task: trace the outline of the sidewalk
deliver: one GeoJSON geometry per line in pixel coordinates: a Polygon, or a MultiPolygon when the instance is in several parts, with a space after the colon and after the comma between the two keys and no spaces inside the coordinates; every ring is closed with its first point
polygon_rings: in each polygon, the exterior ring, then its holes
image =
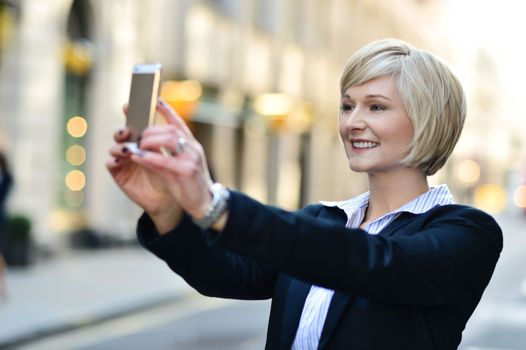
{"type": "Polygon", "coordinates": [[[107,250],[81,251],[72,251],[65,256],[38,263],[27,269],[9,269],[7,276],[8,300],[0,302],[0,348],[7,347],[33,338],[66,330],[93,323],[122,314],[178,298],[192,291],[182,279],[169,270],[166,264],[141,248],[132,247],[107,250]]]}

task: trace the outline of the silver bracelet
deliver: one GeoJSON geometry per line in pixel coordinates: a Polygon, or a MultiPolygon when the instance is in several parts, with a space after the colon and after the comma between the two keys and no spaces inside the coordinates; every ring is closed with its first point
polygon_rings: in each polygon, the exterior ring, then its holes
{"type": "Polygon", "coordinates": [[[193,222],[197,225],[204,230],[209,229],[223,214],[227,210],[228,206],[229,191],[226,187],[219,183],[214,183],[210,188],[212,195],[212,201],[203,217],[198,219],[192,217],[193,222]]]}

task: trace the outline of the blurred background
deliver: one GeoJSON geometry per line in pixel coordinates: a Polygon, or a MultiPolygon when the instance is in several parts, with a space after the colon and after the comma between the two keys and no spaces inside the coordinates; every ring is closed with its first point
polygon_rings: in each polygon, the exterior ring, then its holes
{"type": "Polygon", "coordinates": [[[468,98],[468,118],[457,148],[444,169],[430,179],[432,184],[447,183],[458,202],[476,206],[494,214],[505,229],[506,247],[494,279],[464,336],[464,348],[526,349],[526,309],[523,305],[526,286],[521,268],[526,250],[520,230],[526,222],[525,78],[523,37],[525,5],[517,1],[433,0],[73,0],[0,0],[0,150],[6,157],[15,182],[5,207],[8,214],[5,254],[9,266],[5,280],[7,294],[0,306],[0,347],[34,346],[45,348],[41,341],[50,341],[50,348],[120,348],[104,341],[136,333],[142,336],[126,340],[122,348],[197,349],[258,349],[263,348],[268,307],[266,302],[252,304],[210,301],[198,297],[159,262],[136,247],[134,229],[140,210],[120,193],[105,168],[113,132],[125,123],[121,108],[128,98],[133,64],[159,61],[163,66],[162,96],[182,115],[204,147],[215,178],[229,187],[241,190],[266,203],[293,210],[314,201],[347,199],[366,190],[366,177],[349,171],[337,132],[340,73],[351,53],[371,40],[394,36],[436,53],[450,63],[464,85],[468,98]],[[106,338],[95,332],[68,338],[70,343],[51,343],[81,330],[91,331],[101,324],[136,317],[125,326],[108,325],[106,338]],[[212,324],[213,334],[194,333],[205,322],[212,324]],[[143,329],[159,329],[171,324],[167,332],[142,334],[143,329]],[[151,345],[171,334],[171,342],[151,345]],[[138,339],[148,339],[144,348],[138,339]]]}

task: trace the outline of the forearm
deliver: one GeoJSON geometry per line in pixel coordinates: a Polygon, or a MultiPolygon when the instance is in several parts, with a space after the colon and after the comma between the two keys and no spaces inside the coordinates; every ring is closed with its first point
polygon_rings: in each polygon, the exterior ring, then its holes
{"type": "Polygon", "coordinates": [[[184,279],[190,285],[202,294],[217,297],[245,299],[262,299],[271,297],[276,276],[275,271],[264,268],[253,260],[243,258],[236,254],[221,249],[217,247],[211,247],[205,240],[200,229],[193,224],[189,216],[183,214],[181,221],[176,228],[163,235],[158,234],[150,217],[144,214],[139,221],[137,232],[140,243],[158,257],[166,262],[172,270],[184,279]]]}

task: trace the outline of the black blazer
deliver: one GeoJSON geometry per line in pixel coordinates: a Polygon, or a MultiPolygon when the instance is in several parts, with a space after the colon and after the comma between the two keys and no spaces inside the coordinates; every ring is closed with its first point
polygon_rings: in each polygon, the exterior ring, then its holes
{"type": "Polygon", "coordinates": [[[305,300],[312,283],[335,290],[321,336],[319,349],[419,349],[457,349],[466,323],[479,301],[491,277],[502,247],[502,232],[492,217],[471,207],[456,205],[438,206],[419,216],[404,212],[377,235],[370,235],[360,229],[345,229],[346,215],[341,209],[314,205],[294,213],[263,205],[240,193],[231,192],[228,221],[222,233],[200,230],[187,215],[174,231],[160,237],[148,216],[143,215],[138,224],[138,238],[143,245],[163,260],[200,293],[210,296],[243,299],[273,298],[267,336],[266,349],[291,349],[305,300]]]}

